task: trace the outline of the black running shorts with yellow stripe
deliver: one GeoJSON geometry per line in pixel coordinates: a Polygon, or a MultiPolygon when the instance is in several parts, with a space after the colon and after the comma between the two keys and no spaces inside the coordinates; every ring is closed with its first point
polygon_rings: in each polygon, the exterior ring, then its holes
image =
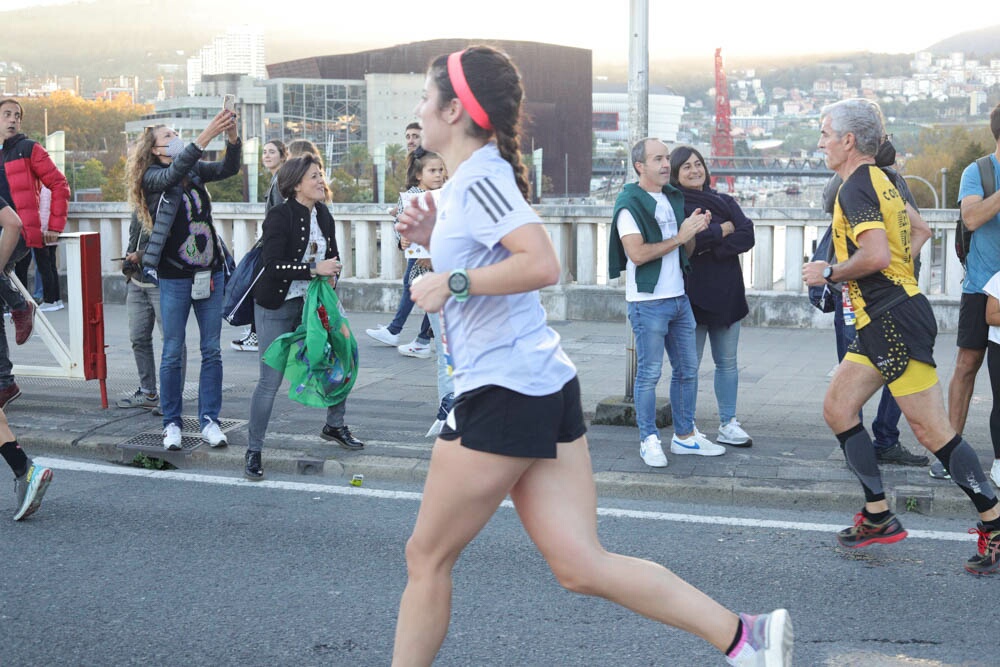
{"type": "Polygon", "coordinates": [[[933,386],[938,382],[933,355],[933,348],[937,331],[937,325],[931,306],[924,295],[919,293],[886,311],[857,331],[856,337],[849,347],[844,360],[876,368],[894,396],[904,396],[917,393],[933,386]]]}

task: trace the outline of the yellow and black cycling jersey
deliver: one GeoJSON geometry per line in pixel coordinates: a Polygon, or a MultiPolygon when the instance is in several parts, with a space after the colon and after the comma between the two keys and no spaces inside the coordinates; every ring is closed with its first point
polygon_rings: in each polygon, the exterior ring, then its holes
{"type": "Polygon", "coordinates": [[[848,282],[849,296],[856,315],[856,327],[860,329],[889,309],[919,292],[914,274],[914,265],[911,250],[911,232],[910,221],[905,209],[905,201],[889,177],[876,165],[863,165],[855,170],[841,186],[836,199],[833,218],[833,242],[837,262],[844,262],[858,251],[858,236],[867,231],[880,228],[885,231],[891,255],[890,265],[880,272],[848,282]]]}

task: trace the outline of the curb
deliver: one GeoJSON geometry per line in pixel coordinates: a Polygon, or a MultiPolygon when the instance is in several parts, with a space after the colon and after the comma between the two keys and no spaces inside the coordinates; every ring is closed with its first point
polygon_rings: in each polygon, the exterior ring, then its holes
{"type": "MultiPolygon", "coordinates": [[[[776,509],[857,512],[862,497],[856,484],[845,482],[816,482],[805,484],[798,480],[778,481],[771,483],[739,479],[667,476],[661,473],[596,472],[593,477],[598,495],[640,500],[689,501],[721,506],[756,506],[776,509]]],[[[330,457],[323,459],[303,451],[273,449],[265,451],[265,471],[348,480],[359,473],[368,481],[399,482],[418,484],[425,480],[429,466],[428,459],[364,454],[342,459],[330,457]]],[[[974,519],[967,497],[952,485],[943,483],[941,489],[909,485],[887,489],[887,500],[897,514],[917,513],[929,516],[974,519]]],[[[118,441],[106,437],[81,435],[60,431],[35,431],[24,431],[24,440],[31,443],[31,453],[80,457],[127,465],[118,441]]],[[[242,472],[244,461],[242,445],[222,449],[197,449],[188,455],[191,469],[242,472]]]]}

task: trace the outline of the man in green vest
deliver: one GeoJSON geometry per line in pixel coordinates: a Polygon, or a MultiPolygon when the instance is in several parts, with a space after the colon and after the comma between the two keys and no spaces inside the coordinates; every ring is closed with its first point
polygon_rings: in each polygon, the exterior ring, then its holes
{"type": "Polygon", "coordinates": [[[665,467],[667,463],[655,421],[655,389],[661,375],[664,349],[672,367],[670,397],[675,433],[670,442],[671,453],[716,456],[725,454],[725,448],[710,441],[699,432],[694,422],[697,388],[698,362],[695,339],[696,324],[684,287],[684,271],[688,268],[687,251],[693,248],[695,234],[707,228],[711,214],[698,209],[689,218],[684,219],[684,199],[681,192],[669,184],[670,168],[668,147],[660,139],[648,138],[635,143],[630,153],[639,182],[627,184],[616,200],[609,242],[609,278],[616,278],[625,270],[628,315],[635,337],[637,364],[634,392],[636,417],[640,433],[640,457],[650,467],[665,467]]]}

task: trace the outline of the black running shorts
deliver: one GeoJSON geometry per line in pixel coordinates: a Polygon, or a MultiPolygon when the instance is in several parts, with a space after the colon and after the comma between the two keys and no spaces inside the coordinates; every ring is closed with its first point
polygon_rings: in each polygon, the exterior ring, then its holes
{"type": "Polygon", "coordinates": [[[957,338],[957,347],[975,350],[985,350],[987,346],[989,327],[985,317],[988,295],[979,293],[963,293],[961,296],[957,338]]]}
{"type": "Polygon", "coordinates": [[[922,362],[930,368],[935,367],[933,348],[937,332],[937,325],[932,308],[923,294],[917,294],[888,310],[859,330],[847,351],[866,358],[878,371],[886,384],[891,384],[905,373],[911,359],[922,362]]]}
{"type": "Polygon", "coordinates": [[[575,441],[586,433],[578,378],[574,377],[555,393],[543,396],[528,396],[497,385],[488,385],[459,395],[439,436],[443,440],[453,441],[460,438],[463,446],[471,449],[508,456],[534,458],[556,458],[556,444],[575,441]]]}

